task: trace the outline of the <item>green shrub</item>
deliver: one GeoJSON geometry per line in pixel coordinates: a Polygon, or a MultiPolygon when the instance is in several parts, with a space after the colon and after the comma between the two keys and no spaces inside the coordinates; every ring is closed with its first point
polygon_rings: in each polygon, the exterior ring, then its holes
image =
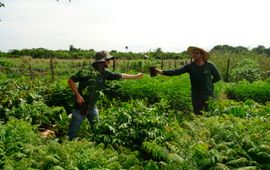
{"type": "Polygon", "coordinates": [[[144,79],[138,80],[128,80],[120,81],[108,82],[107,86],[104,92],[109,99],[115,98],[120,100],[125,101],[133,99],[137,100],[143,100],[147,101],[149,105],[154,105],[152,104],[158,103],[162,100],[167,100],[169,105],[170,109],[179,110],[186,112],[191,112],[191,107],[190,86],[189,79],[187,75],[183,75],[179,78],[178,76],[174,77],[164,77],[162,76],[153,78],[147,77],[142,78],[144,79]]]}
{"type": "Polygon", "coordinates": [[[140,167],[140,163],[137,152],[132,152],[128,149],[122,148],[121,151],[117,151],[111,147],[105,148],[103,144],[95,145],[95,144],[85,140],[77,141],[65,141],[61,144],[55,141],[46,139],[42,139],[35,133],[34,128],[29,123],[22,120],[12,119],[5,124],[0,126],[0,169],[83,169],[108,169],[128,169],[135,166],[140,167]]]}
{"type": "Polygon", "coordinates": [[[253,82],[257,80],[260,80],[262,75],[262,71],[259,66],[256,62],[256,61],[249,59],[245,59],[243,60],[236,64],[236,65],[231,71],[231,75],[230,73],[229,80],[232,82],[237,82],[242,80],[246,80],[250,82],[253,82]]]}
{"type": "Polygon", "coordinates": [[[158,140],[163,140],[164,136],[164,127],[167,121],[166,116],[160,111],[158,107],[147,107],[143,102],[135,100],[130,103],[123,103],[118,107],[113,107],[103,111],[101,116],[100,121],[97,125],[93,130],[93,140],[107,144],[111,144],[115,146],[119,145],[128,146],[132,148],[136,148],[140,147],[145,140],[149,140],[153,139],[158,140]]]}
{"type": "Polygon", "coordinates": [[[2,143],[4,147],[5,155],[6,156],[16,156],[12,154],[22,151],[22,147],[27,144],[35,144],[39,142],[39,140],[38,136],[33,130],[33,128],[29,123],[22,120],[14,119],[12,119],[3,125],[0,125],[0,143],[2,143]]]}
{"type": "Polygon", "coordinates": [[[67,114],[70,114],[72,111],[75,100],[75,96],[73,95],[72,91],[68,85],[67,80],[61,80],[63,81],[58,81],[52,84],[41,93],[43,95],[45,103],[49,106],[60,106],[64,107],[65,110],[67,114]]]}
{"type": "Polygon", "coordinates": [[[24,103],[20,104],[18,107],[14,107],[9,111],[6,114],[10,117],[16,117],[16,118],[25,120],[34,125],[34,124],[45,125],[53,125],[60,121],[60,116],[65,112],[63,108],[61,107],[48,107],[47,105],[40,101],[35,102],[34,100],[34,102],[30,104],[24,103]]]}
{"type": "Polygon", "coordinates": [[[244,102],[241,101],[239,102],[232,100],[220,101],[222,100],[218,100],[216,101],[212,101],[210,104],[210,111],[206,114],[211,116],[216,115],[220,115],[224,114],[231,115],[244,118],[247,117],[269,117],[270,115],[270,104],[263,105],[259,104],[252,100],[247,100],[244,102]]]}
{"type": "Polygon", "coordinates": [[[269,101],[270,101],[270,82],[266,81],[259,81],[251,83],[245,82],[247,81],[243,81],[236,84],[233,84],[226,89],[227,96],[230,100],[231,99],[239,101],[245,101],[250,99],[260,103],[265,103],[269,101]]]}

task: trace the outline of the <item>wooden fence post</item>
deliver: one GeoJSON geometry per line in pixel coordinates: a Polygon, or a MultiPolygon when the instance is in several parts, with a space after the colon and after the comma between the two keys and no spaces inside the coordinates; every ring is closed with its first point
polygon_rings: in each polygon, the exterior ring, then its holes
{"type": "Polygon", "coordinates": [[[161,61],[161,70],[163,70],[164,65],[164,61],[162,56],[161,61]]]}
{"type": "Polygon", "coordinates": [[[128,59],[125,69],[125,73],[126,72],[130,70],[130,64],[128,59]]]}
{"type": "Polygon", "coordinates": [[[116,60],[114,56],[113,61],[113,71],[117,70],[116,69],[116,60]]]}
{"type": "Polygon", "coordinates": [[[29,66],[29,71],[31,80],[34,80],[34,74],[30,63],[29,66]]]}
{"type": "Polygon", "coordinates": [[[144,56],[143,62],[143,66],[144,66],[142,74],[143,73],[145,72],[147,68],[146,69],[147,65],[146,62],[146,58],[144,56]]]}
{"type": "Polygon", "coordinates": [[[228,82],[229,80],[229,71],[230,63],[230,59],[228,59],[227,62],[227,66],[226,71],[225,80],[223,81],[228,82]]]}
{"type": "Polygon", "coordinates": [[[51,79],[53,83],[55,79],[55,75],[54,66],[53,59],[51,57],[50,61],[50,65],[51,75],[51,79]]]}
{"type": "Polygon", "coordinates": [[[143,72],[143,61],[139,60],[141,61],[138,61],[139,69],[138,67],[139,71],[139,72],[143,72]]]}

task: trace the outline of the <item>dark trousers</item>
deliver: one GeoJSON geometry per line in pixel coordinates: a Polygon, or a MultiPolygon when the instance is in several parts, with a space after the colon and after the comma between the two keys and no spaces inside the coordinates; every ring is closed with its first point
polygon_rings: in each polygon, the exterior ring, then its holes
{"type": "Polygon", "coordinates": [[[192,95],[192,100],[193,110],[196,115],[202,115],[202,111],[208,111],[208,102],[209,98],[208,98],[197,96],[192,95]]]}

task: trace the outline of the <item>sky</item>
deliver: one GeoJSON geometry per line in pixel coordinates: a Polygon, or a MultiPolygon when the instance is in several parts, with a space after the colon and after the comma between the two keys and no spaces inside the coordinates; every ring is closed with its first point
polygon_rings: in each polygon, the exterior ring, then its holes
{"type": "Polygon", "coordinates": [[[140,52],[152,51],[158,48],[168,52],[180,52],[185,50],[189,46],[197,46],[209,50],[217,45],[243,46],[250,49],[263,44],[266,48],[270,47],[270,24],[269,20],[270,12],[269,8],[270,4],[270,0],[70,0],[59,0],[58,2],[55,0],[0,0],[6,6],[0,8],[0,51],[6,51],[14,49],[37,48],[44,48],[54,50],[68,50],[72,44],[75,48],[101,50],[109,50],[140,52]]]}

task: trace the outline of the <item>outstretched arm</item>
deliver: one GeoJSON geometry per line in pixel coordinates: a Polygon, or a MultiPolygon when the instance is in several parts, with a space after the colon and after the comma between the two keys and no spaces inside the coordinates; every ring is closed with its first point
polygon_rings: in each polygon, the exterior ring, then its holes
{"type": "Polygon", "coordinates": [[[84,103],[84,99],[83,98],[78,91],[77,87],[75,83],[71,78],[70,80],[69,78],[68,83],[72,91],[75,95],[76,98],[76,102],[80,105],[82,105],[84,103]]]}
{"type": "Polygon", "coordinates": [[[139,79],[143,77],[143,73],[139,73],[135,75],[123,73],[121,75],[123,80],[124,79],[139,79]]]}
{"type": "Polygon", "coordinates": [[[183,66],[183,67],[177,69],[167,70],[162,70],[155,68],[155,71],[159,74],[169,76],[174,76],[182,74],[187,72],[187,66],[183,66]]]}

